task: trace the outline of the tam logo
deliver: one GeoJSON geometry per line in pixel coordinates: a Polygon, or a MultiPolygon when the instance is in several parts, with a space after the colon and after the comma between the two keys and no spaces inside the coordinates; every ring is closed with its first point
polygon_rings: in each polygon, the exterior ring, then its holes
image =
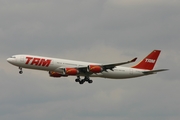
{"type": "Polygon", "coordinates": [[[150,59],[146,59],[145,62],[151,63],[155,63],[156,61],[157,60],[150,59]]]}
{"type": "Polygon", "coordinates": [[[26,58],[26,63],[24,64],[28,64],[38,66],[48,67],[50,64],[52,60],[48,59],[39,58],[27,57],[26,58]]]}

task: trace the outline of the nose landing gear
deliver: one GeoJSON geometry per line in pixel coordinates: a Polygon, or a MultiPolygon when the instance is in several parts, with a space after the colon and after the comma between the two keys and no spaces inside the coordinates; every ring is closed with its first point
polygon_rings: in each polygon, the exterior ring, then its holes
{"type": "Polygon", "coordinates": [[[19,71],[20,69],[19,74],[20,74],[24,73],[23,72],[21,67],[19,67],[19,71]]]}

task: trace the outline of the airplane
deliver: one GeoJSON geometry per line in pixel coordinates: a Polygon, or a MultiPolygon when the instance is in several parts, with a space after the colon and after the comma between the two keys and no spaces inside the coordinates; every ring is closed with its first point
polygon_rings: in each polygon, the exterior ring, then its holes
{"type": "Polygon", "coordinates": [[[135,58],[129,61],[116,63],[108,64],[103,64],[87,62],[78,61],[63,59],[54,58],[39,56],[21,54],[19,55],[14,55],[6,60],[11,64],[16,66],[19,67],[19,74],[23,74],[22,68],[32,69],[39,70],[48,71],[50,77],[55,77],[55,78],[71,76],[76,76],[75,82],[79,82],[77,83],[82,84],[85,82],[91,83],[94,81],[89,78],[92,77],[98,77],[114,79],[120,79],[131,78],[149,75],[159,72],[169,70],[167,69],[161,69],[153,70],[154,67],[156,63],[161,50],[153,50],[148,56],[144,58],[141,62],[134,66],[130,67],[122,67],[121,65],[129,64],[130,63],[135,62],[137,58],[135,58]],[[84,79],[80,79],[83,75],[84,79]]]}

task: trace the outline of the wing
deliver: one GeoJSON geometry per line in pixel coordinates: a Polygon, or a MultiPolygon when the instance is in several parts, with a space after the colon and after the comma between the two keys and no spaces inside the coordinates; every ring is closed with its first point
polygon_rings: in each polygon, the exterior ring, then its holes
{"type": "MultiPolygon", "coordinates": [[[[137,60],[137,57],[129,61],[118,63],[109,64],[99,65],[95,65],[101,67],[102,69],[102,71],[107,71],[109,69],[113,71],[113,67],[114,68],[117,66],[126,64],[134,62],[137,60]]],[[[89,71],[87,71],[88,66],[86,67],[79,67],[75,68],[77,69],[82,73],[89,73],[89,71]]]]}
{"type": "Polygon", "coordinates": [[[166,71],[170,69],[161,69],[157,70],[145,71],[142,73],[147,74],[154,74],[158,72],[166,71]]]}
{"type": "Polygon", "coordinates": [[[96,71],[94,72],[93,73],[90,69],[92,68],[89,68],[91,65],[80,67],[74,67],[70,68],[60,67],[55,70],[57,72],[62,73],[60,74],[73,75],[71,74],[75,75],[74,73],[89,75],[95,73],[99,73],[105,71],[107,71],[109,69],[113,71],[113,67],[114,68],[117,66],[127,64],[133,62],[135,62],[137,58],[135,58],[129,61],[119,63],[107,64],[101,65],[95,64],[97,65],[93,65],[91,66],[95,67],[96,71]],[[68,70],[70,70],[71,73],[69,73],[68,74],[68,70]],[[72,72],[73,70],[75,72],[72,72]]]}
{"type": "Polygon", "coordinates": [[[117,63],[109,64],[101,65],[101,68],[102,66],[105,72],[107,69],[113,70],[113,68],[115,68],[117,66],[126,64],[134,62],[137,60],[137,57],[129,61],[125,62],[117,63]]]}

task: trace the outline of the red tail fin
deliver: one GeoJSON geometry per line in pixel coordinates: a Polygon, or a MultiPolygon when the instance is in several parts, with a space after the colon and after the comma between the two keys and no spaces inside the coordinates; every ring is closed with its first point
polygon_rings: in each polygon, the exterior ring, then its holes
{"type": "Polygon", "coordinates": [[[155,65],[159,55],[161,51],[159,50],[155,50],[153,51],[146,57],[138,64],[132,67],[133,68],[144,69],[148,70],[152,70],[154,68],[154,64],[155,65]]]}

